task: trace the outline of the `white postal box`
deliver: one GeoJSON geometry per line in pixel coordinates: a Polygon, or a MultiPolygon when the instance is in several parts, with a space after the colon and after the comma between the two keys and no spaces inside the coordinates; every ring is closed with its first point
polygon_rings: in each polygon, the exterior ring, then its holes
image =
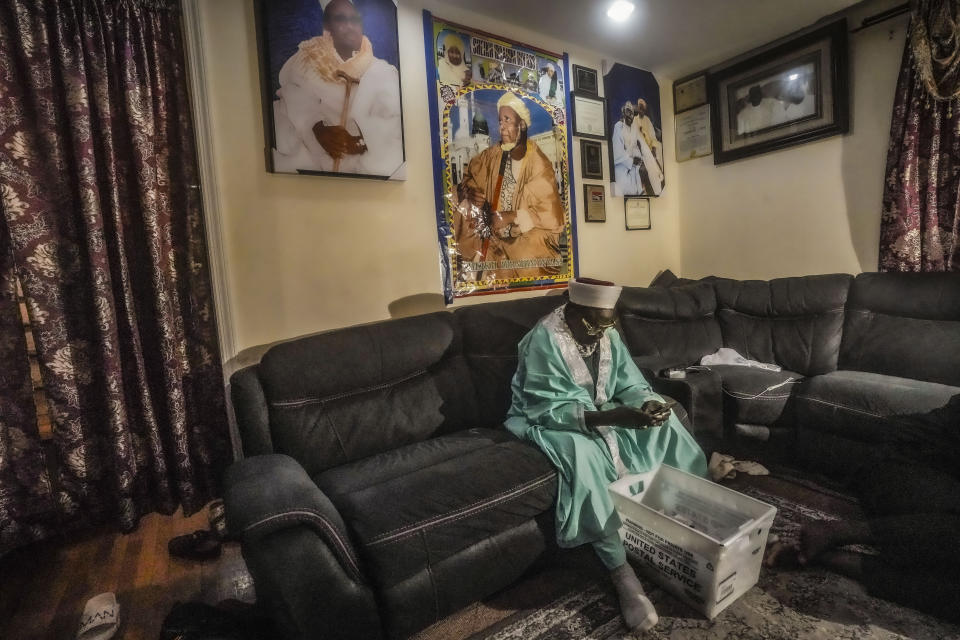
{"type": "Polygon", "coordinates": [[[650,472],[625,476],[612,484],[608,488],[622,522],[620,533],[628,555],[642,573],[685,602],[712,619],[754,585],[758,579],[768,535],[776,513],[776,508],[746,495],[666,465],[661,465],[650,472]]]}

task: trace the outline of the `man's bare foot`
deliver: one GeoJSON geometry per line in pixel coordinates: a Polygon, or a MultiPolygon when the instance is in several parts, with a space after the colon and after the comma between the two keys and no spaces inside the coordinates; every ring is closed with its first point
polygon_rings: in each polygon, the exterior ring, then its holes
{"type": "Polygon", "coordinates": [[[857,552],[838,550],[827,550],[820,554],[817,561],[819,565],[856,580],[860,580],[863,575],[863,556],[857,552]]]}
{"type": "Polygon", "coordinates": [[[804,565],[815,562],[822,553],[838,545],[837,524],[829,521],[811,521],[804,522],[801,529],[799,554],[798,559],[799,564],[804,565]]]}
{"type": "Polygon", "coordinates": [[[868,544],[873,542],[873,537],[868,525],[864,522],[855,520],[847,521],[807,521],[802,525],[800,540],[800,564],[806,564],[816,562],[821,554],[833,548],[853,544],[868,544]]]}
{"type": "Polygon", "coordinates": [[[787,569],[796,569],[799,565],[799,549],[795,546],[779,541],[775,541],[767,547],[766,553],[763,561],[765,566],[772,568],[787,569]]]}

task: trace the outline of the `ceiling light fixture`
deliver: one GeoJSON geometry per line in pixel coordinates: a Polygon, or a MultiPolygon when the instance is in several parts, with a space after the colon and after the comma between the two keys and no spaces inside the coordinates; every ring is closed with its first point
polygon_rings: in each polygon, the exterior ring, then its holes
{"type": "Polygon", "coordinates": [[[633,2],[626,0],[616,0],[610,7],[607,12],[608,17],[617,22],[623,22],[627,20],[635,8],[633,2]]]}

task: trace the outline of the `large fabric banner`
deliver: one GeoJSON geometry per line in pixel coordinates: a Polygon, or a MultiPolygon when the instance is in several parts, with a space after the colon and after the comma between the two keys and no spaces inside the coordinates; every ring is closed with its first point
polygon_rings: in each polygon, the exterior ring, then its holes
{"type": "Polygon", "coordinates": [[[608,116],[609,146],[613,176],[612,193],[616,196],[660,196],[665,186],[659,85],[651,72],[615,63],[603,77],[608,116]]]}
{"type": "Polygon", "coordinates": [[[567,84],[567,58],[441,20],[424,11],[424,24],[431,116],[438,231],[446,301],[450,303],[454,297],[562,286],[576,275],[574,208],[570,190],[567,84]]]}

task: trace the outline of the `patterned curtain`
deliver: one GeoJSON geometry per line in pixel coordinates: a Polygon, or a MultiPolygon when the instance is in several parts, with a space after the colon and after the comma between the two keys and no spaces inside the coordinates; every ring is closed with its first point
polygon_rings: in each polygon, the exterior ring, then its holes
{"type": "Polygon", "coordinates": [[[26,344],[16,294],[16,281],[9,236],[5,226],[0,223],[0,554],[15,546],[47,537],[54,532],[57,519],[54,500],[38,430],[26,344]]]}
{"type": "Polygon", "coordinates": [[[195,513],[216,494],[219,476],[230,455],[220,361],[212,303],[186,76],[178,0],[3,0],[0,5],[0,239],[0,345],[0,407],[0,554],[12,543],[42,536],[42,526],[70,527],[107,521],[129,532],[148,511],[195,513]],[[54,424],[52,475],[47,482],[23,385],[23,339],[8,313],[10,256],[19,273],[28,305],[54,424]],[[41,526],[29,520],[52,491],[58,513],[41,526]]]}
{"type": "Polygon", "coordinates": [[[895,100],[888,153],[881,228],[879,267],[881,271],[960,271],[960,127],[960,0],[914,0],[910,30],[903,58],[895,100]]]}

